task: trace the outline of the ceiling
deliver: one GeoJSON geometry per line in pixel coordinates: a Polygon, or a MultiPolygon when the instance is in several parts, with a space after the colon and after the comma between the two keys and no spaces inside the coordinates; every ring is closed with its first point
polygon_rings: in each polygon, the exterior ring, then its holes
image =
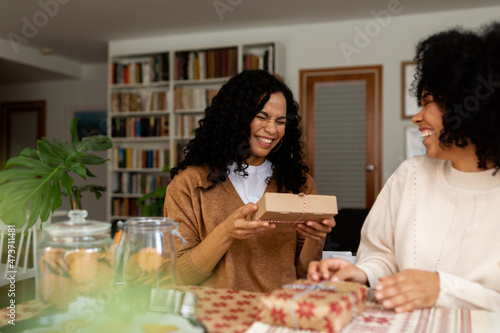
{"type": "MultiPolygon", "coordinates": [[[[386,9],[389,3],[398,2],[405,10],[400,14],[411,14],[423,12],[471,8],[499,5],[497,0],[360,0],[114,0],[0,0],[0,38],[7,39],[14,34],[24,39],[22,43],[35,49],[50,48],[54,50],[54,54],[82,63],[101,63],[107,61],[107,45],[109,41],[169,35],[174,34],[249,28],[354,19],[371,18],[371,12],[386,9]]],[[[0,83],[61,79],[61,75],[19,64],[12,60],[2,60],[0,55],[0,83]]]]}

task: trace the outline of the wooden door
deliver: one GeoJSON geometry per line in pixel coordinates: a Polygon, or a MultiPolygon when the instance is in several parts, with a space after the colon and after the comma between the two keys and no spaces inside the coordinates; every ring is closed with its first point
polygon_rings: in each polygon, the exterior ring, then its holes
{"type": "Polygon", "coordinates": [[[319,193],[336,195],[340,209],[370,209],[382,186],[382,129],[381,125],[382,85],[382,66],[368,66],[364,67],[300,70],[300,101],[302,120],[304,125],[307,161],[311,174],[315,179],[319,193]]]}
{"type": "Polygon", "coordinates": [[[46,105],[45,101],[32,101],[28,102],[5,102],[1,104],[0,123],[1,134],[0,135],[1,140],[0,165],[1,170],[9,158],[18,155],[24,148],[29,147],[36,148],[36,141],[45,135],[45,129],[46,105]]]}

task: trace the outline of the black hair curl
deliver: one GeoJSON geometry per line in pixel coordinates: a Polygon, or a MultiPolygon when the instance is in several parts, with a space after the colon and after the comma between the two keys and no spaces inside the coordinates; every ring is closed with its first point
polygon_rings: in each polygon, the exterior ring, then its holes
{"type": "Polygon", "coordinates": [[[199,126],[195,131],[195,136],[188,144],[184,151],[185,157],[177,166],[171,170],[171,180],[180,171],[191,165],[201,166],[206,164],[211,169],[207,179],[213,183],[202,190],[209,190],[213,188],[219,183],[226,181],[229,171],[228,166],[234,161],[237,165],[236,170],[248,175],[245,170],[248,166],[246,161],[250,156],[250,124],[256,115],[260,111],[273,93],[281,92],[285,96],[287,109],[286,118],[285,133],[281,141],[281,146],[272,150],[266,158],[273,164],[273,174],[270,180],[275,178],[279,193],[284,189],[295,193],[299,193],[307,178],[308,167],[304,163],[304,156],[298,103],[294,100],[292,92],[284,82],[264,70],[246,70],[233,77],[221,87],[218,93],[212,100],[210,106],[205,109],[204,118],[199,121],[199,126]]]}
{"type": "Polygon", "coordinates": [[[441,132],[439,139],[442,145],[447,146],[454,144],[460,147],[466,147],[469,142],[475,145],[479,168],[487,169],[487,163],[493,163],[497,171],[500,165],[500,89],[500,23],[493,23],[478,32],[457,28],[435,34],[420,42],[417,46],[414,60],[417,64],[417,69],[412,87],[412,92],[421,106],[421,97],[424,90],[431,94],[435,102],[444,110],[443,117],[444,128],[441,132]]]}

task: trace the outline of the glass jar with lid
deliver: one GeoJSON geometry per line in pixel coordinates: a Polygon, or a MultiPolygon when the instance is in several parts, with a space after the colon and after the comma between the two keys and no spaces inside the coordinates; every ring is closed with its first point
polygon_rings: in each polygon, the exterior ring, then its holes
{"type": "Polygon", "coordinates": [[[69,221],[55,223],[44,226],[44,239],[39,243],[38,250],[37,289],[37,296],[42,313],[46,314],[68,310],[71,304],[80,299],[95,299],[101,290],[111,288],[115,281],[115,271],[113,267],[111,251],[113,242],[110,236],[110,223],[86,220],[87,210],[73,210],[68,213],[69,221]]]}
{"type": "Polygon", "coordinates": [[[129,302],[136,308],[140,307],[147,308],[149,305],[151,292],[155,289],[168,289],[176,286],[176,252],[174,240],[175,235],[179,236],[177,229],[178,224],[169,218],[155,217],[139,217],[130,219],[122,224],[123,229],[116,252],[117,281],[123,288],[129,302]]]}

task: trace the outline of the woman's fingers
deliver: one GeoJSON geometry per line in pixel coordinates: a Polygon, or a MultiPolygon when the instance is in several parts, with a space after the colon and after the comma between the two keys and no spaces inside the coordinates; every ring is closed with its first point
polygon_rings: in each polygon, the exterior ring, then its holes
{"type": "Polygon", "coordinates": [[[258,206],[257,205],[252,203],[249,203],[245,205],[236,210],[232,215],[233,219],[235,220],[239,219],[243,219],[244,221],[248,215],[253,213],[257,211],[258,210],[258,206]]]}
{"type": "Polygon", "coordinates": [[[435,272],[416,270],[405,270],[398,273],[380,279],[380,283],[376,287],[376,291],[375,296],[377,300],[381,301],[384,307],[389,309],[393,309],[397,312],[403,312],[425,307],[430,307],[435,305],[439,294],[439,274],[435,272]]]}
{"type": "MultiPolygon", "coordinates": [[[[345,260],[338,258],[332,258],[319,261],[313,261],[309,263],[308,270],[308,278],[312,279],[313,281],[328,280],[332,279],[334,276],[338,276],[344,269],[348,269],[351,267],[355,267],[353,264],[345,260]]],[[[351,275],[347,273],[346,278],[351,275]]]]}
{"type": "Polygon", "coordinates": [[[332,228],[335,226],[335,222],[333,218],[331,219],[326,219],[320,222],[311,221],[307,221],[306,223],[297,225],[297,231],[306,237],[311,239],[318,240],[326,238],[326,235],[331,232],[332,228]]]}

